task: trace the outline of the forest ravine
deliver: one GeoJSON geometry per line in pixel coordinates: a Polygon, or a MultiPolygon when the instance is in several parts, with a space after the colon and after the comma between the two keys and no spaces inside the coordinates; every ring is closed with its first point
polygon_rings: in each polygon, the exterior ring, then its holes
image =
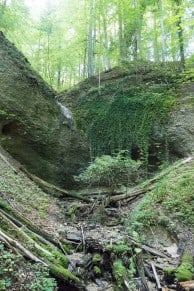
{"type": "Polygon", "coordinates": [[[26,290],[39,291],[76,290],[95,291],[143,291],[194,290],[194,97],[194,37],[193,33],[194,19],[194,4],[192,0],[79,0],[32,1],[28,0],[0,0],[0,290],[21,291],[26,290]]]}

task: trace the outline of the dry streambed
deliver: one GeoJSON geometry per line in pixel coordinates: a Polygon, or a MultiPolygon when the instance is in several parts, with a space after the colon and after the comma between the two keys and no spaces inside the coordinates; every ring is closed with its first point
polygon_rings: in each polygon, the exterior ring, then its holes
{"type": "Polygon", "coordinates": [[[172,276],[168,274],[168,270],[173,270],[179,265],[182,251],[179,247],[179,241],[176,234],[171,234],[164,228],[151,228],[146,234],[142,234],[143,240],[134,232],[130,233],[124,222],[130,207],[106,209],[106,219],[98,209],[93,209],[93,215],[89,209],[93,206],[88,204],[77,204],[77,215],[81,214],[79,217],[75,215],[76,211],[72,213],[68,223],[68,217],[71,209],[75,209],[75,202],[72,202],[72,206],[66,204],[65,213],[67,214],[66,221],[63,225],[60,231],[60,236],[71,242],[73,249],[67,256],[70,263],[69,267],[72,272],[82,278],[85,283],[86,290],[115,290],[114,287],[118,290],[177,290],[178,286],[178,282],[172,276]],[[121,215],[124,220],[116,224],[115,219],[121,215]],[[83,213],[90,213],[86,218],[83,213]],[[72,223],[72,217],[76,222],[72,223]]]}
{"type": "MultiPolygon", "coordinates": [[[[164,228],[150,228],[146,234],[141,233],[141,237],[135,232],[130,231],[125,222],[129,213],[142,197],[142,193],[131,200],[122,205],[117,203],[115,207],[109,206],[105,208],[101,199],[93,199],[89,202],[78,201],[72,198],[60,199],[51,198],[43,192],[19,169],[20,167],[17,163],[13,163],[12,159],[3,152],[0,158],[1,166],[1,199],[9,205],[7,209],[5,204],[1,203],[0,213],[1,225],[1,238],[8,247],[16,250],[25,257],[33,261],[39,261],[49,267],[52,274],[58,278],[59,290],[96,290],[174,290],[186,288],[192,288],[193,281],[185,283],[179,283],[175,280],[173,271],[180,263],[181,255],[185,252],[186,241],[192,241],[192,234],[182,229],[179,234],[171,234],[164,228]],[[53,267],[53,263],[63,268],[62,272],[57,272],[53,267]],[[6,223],[11,232],[5,230],[6,223]],[[188,284],[181,288],[181,284],[188,284]],[[35,203],[37,197],[39,204],[35,203]]],[[[186,246],[192,248],[191,244],[186,246]]]]}

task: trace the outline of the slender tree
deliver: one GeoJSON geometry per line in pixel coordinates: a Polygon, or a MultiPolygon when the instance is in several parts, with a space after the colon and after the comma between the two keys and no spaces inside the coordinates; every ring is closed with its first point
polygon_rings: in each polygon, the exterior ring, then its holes
{"type": "Polygon", "coordinates": [[[3,21],[3,16],[4,18],[5,11],[7,4],[7,0],[3,0],[2,5],[1,3],[0,17],[0,28],[1,28],[3,21]]]}
{"type": "Polygon", "coordinates": [[[182,16],[181,7],[183,3],[182,4],[182,0],[174,0],[175,2],[175,8],[176,22],[177,30],[179,45],[180,63],[180,68],[182,71],[185,67],[185,58],[184,41],[184,35],[182,23],[182,16]]]}

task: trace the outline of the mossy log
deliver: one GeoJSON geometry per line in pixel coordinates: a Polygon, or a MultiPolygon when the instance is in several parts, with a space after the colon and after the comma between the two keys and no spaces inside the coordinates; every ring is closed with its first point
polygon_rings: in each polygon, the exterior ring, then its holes
{"type": "Polygon", "coordinates": [[[0,240],[10,248],[14,250],[15,252],[16,248],[21,254],[35,262],[40,263],[41,263],[46,266],[47,266],[47,264],[41,260],[31,252],[28,250],[17,241],[13,239],[7,235],[2,231],[0,229],[0,240]]]}
{"type": "MultiPolygon", "coordinates": [[[[32,233],[36,236],[38,236],[43,240],[47,241],[48,245],[50,243],[60,249],[60,243],[51,236],[51,235],[39,228],[35,225],[28,219],[23,216],[17,212],[12,208],[9,205],[6,201],[2,200],[0,200],[0,212],[1,212],[8,217],[11,221],[17,225],[17,226],[22,227],[29,231],[34,232],[32,233]]],[[[64,239],[63,242],[64,243],[65,243],[64,239]]]]}
{"type": "Polygon", "coordinates": [[[80,284],[80,280],[67,269],[68,265],[68,259],[62,254],[58,248],[50,243],[51,242],[46,242],[46,238],[40,239],[40,235],[36,236],[31,230],[30,233],[28,227],[22,222],[15,218],[11,219],[11,214],[7,215],[0,210],[0,239],[10,248],[24,256],[37,263],[40,263],[48,267],[51,274],[56,277],[65,282],[69,281],[76,285],[76,286],[80,284]]]}

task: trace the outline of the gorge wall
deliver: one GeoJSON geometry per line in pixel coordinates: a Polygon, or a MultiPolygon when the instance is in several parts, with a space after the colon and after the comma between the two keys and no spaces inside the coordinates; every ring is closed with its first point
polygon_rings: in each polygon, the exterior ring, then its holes
{"type": "Polygon", "coordinates": [[[82,82],[71,90],[63,92],[57,97],[66,103],[72,110],[76,118],[77,126],[86,133],[91,146],[91,151],[94,156],[113,153],[126,149],[133,159],[142,159],[153,170],[162,163],[186,156],[194,152],[194,76],[189,72],[180,72],[176,63],[171,63],[163,65],[150,62],[141,63],[137,64],[130,63],[120,68],[118,67],[82,82]]]}
{"type": "Polygon", "coordinates": [[[31,67],[26,58],[18,51],[14,45],[6,39],[2,33],[0,35],[0,142],[5,149],[18,160],[27,167],[28,170],[46,180],[63,186],[70,187],[73,185],[73,177],[86,162],[88,158],[88,148],[83,138],[75,129],[72,125],[72,119],[61,112],[61,107],[57,102],[55,98],[56,94],[31,67]]]}

